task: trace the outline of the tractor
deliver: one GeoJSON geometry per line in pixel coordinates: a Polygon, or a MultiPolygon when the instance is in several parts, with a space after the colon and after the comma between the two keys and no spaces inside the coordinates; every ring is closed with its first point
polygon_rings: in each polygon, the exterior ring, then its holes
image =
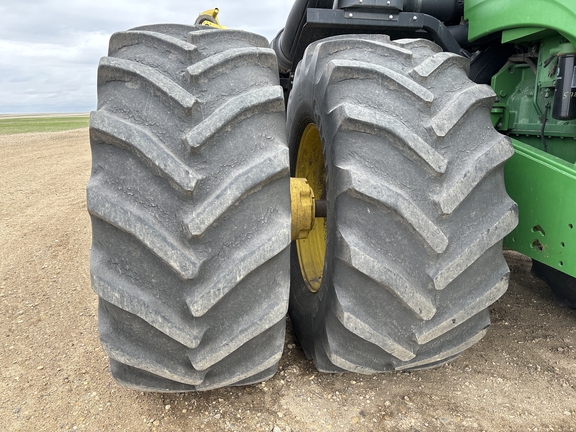
{"type": "Polygon", "coordinates": [[[576,221],[570,196],[576,189],[576,0],[296,0],[284,27],[271,42],[262,36],[221,26],[216,8],[202,13],[194,25],[165,24],[147,25],[113,34],[98,69],[98,108],[91,113],[90,134],[93,166],[86,193],[93,234],[90,262],[92,287],[98,296],[99,335],[116,381],[125,386],[142,391],[185,392],[261,382],[274,375],[284,347],[287,312],[304,353],[321,372],[373,373],[431,368],[453,360],[485,335],[490,322],[488,307],[506,292],[510,274],[502,250],[511,248],[533,259],[533,272],[547,282],[558,302],[576,306],[576,221]]]}

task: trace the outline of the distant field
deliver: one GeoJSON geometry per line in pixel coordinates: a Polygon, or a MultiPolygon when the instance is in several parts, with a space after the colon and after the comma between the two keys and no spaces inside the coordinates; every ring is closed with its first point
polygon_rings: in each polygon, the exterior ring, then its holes
{"type": "Polygon", "coordinates": [[[89,116],[68,116],[62,117],[56,116],[54,117],[40,117],[18,118],[0,118],[0,135],[5,135],[25,133],[36,132],[52,132],[76,129],[88,127],[89,123],[89,116]]]}

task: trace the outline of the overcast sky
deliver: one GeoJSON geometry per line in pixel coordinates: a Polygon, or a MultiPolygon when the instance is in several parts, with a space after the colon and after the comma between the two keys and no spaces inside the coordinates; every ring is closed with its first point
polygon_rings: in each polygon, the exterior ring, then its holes
{"type": "Polygon", "coordinates": [[[220,9],[219,17],[221,24],[265,35],[270,41],[283,26],[294,0],[167,0],[161,1],[135,0],[0,0],[0,113],[88,112],[96,108],[96,73],[99,59],[106,54],[110,34],[145,24],[162,23],[193,24],[199,12],[216,7],[220,9]]]}

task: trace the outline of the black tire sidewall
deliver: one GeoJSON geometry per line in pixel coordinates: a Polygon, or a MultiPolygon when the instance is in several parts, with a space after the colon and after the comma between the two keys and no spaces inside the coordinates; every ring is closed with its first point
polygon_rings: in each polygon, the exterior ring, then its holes
{"type": "MultiPolygon", "coordinates": [[[[306,356],[310,359],[314,358],[315,345],[322,336],[323,332],[324,311],[328,306],[324,300],[330,297],[326,295],[330,287],[330,278],[334,254],[330,247],[330,236],[334,233],[335,223],[333,213],[328,210],[326,233],[326,251],[322,281],[320,288],[316,293],[311,292],[305,281],[301,271],[296,242],[291,243],[291,275],[289,309],[289,315],[296,334],[306,356]]],[[[304,82],[291,93],[287,111],[288,121],[288,140],[291,176],[295,175],[296,164],[301,137],[307,126],[312,123],[318,127],[322,136],[322,119],[320,114],[314,110],[312,105],[314,84],[309,78],[315,74],[307,74],[302,77],[304,82]]],[[[330,188],[331,175],[326,156],[329,149],[323,137],[322,144],[326,174],[326,182],[327,194],[330,188]]]]}

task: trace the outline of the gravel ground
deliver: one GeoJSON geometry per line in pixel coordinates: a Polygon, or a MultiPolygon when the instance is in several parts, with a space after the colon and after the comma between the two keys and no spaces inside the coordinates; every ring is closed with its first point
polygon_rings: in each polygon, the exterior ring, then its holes
{"type": "Polygon", "coordinates": [[[360,431],[461,431],[465,430],[508,431],[576,431],[576,311],[556,307],[545,284],[530,275],[530,260],[514,252],[505,253],[513,274],[508,292],[491,309],[493,323],[486,338],[453,362],[433,370],[365,376],[354,374],[319,374],[305,358],[288,323],[286,346],[277,375],[263,384],[204,392],[169,395],[139,393],[119,387],[113,380],[97,336],[96,295],[90,290],[89,271],[90,225],[85,206],[85,186],[91,170],[87,129],[65,132],[0,136],[0,312],[2,378],[0,388],[0,431],[110,430],[133,431],[151,430],[174,431],[207,430],[294,431],[325,430],[360,431]]]}

